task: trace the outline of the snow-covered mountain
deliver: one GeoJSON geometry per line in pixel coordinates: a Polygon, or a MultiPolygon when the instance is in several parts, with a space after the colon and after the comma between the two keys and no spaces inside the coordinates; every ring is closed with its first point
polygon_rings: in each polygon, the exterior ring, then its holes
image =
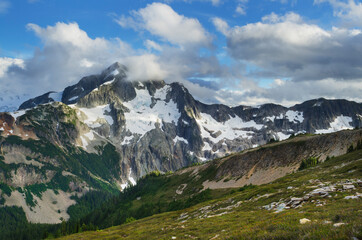
{"type": "MultiPolygon", "coordinates": [[[[167,84],[163,81],[148,81],[140,82],[127,80],[127,68],[116,62],[100,74],[84,77],[77,84],[67,87],[61,93],[50,92],[24,102],[16,112],[0,114],[0,139],[1,149],[6,149],[0,155],[7,163],[18,164],[7,174],[0,175],[1,180],[15,188],[29,184],[55,182],[52,186],[63,182],[59,180],[65,178],[72,185],[71,190],[80,189],[77,194],[83,194],[86,190],[101,188],[100,181],[104,184],[121,189],[132,184],[139,178],[154,170],[165,172],[172,171],[199,162],[208,160],[267,143],[270,139],[283,140],[294,134],[313,133],[325,133],[358,127],[362,127],[362,104],[344,100],[315,99],[287,108],[280,105],[267,104],[256,107],[245,106],[231,107],[219,104],[208,105],[195,100],[185,87],[178,83],[167,84]],[[11,171],[22,172],[22,181],[14,181],[11,171]],[[37,173],[50,171],[46,178],[37,176],[37,173]],[[60,176],[55,174],[60,170],[60,176]],[[48,149],[55,149],[49,153],[48,149]]],[[[55,223],[60,215],[55,212],[55,223]]],[[[64,186],[64,191],[70,187],[64,186]]]]}
{"type": "Polygon", "coordinates": [[[89,129],[88,133],[79,136],[82,148],[91,150],[94,146],[93,142],[94,138],[103,138],[111,142],[122,150],[124,161],[135,169],[132,174],[136,179],[152,169],[158,169],[163,171],[172,170],[185,166],[189,161],[206,160],[222,156],[231,152],[239,151],[266,143],[272,139],[281,140],[288,138],[293,134],[310,133],[327,133],[362,126],[362,104],[343,100],[331,100],[321,99],[311,100],[288,108],[273,104],[266,104],[255,108],[247,106],[230,107],[218,104],[206,105],[194,99],[185,87],[178,83],[167,84],[162,81],[131,82],[127,80],[127,68],[119,63],[115,63],[98,75],[94,75],[82,78],[77,84],[67,87],[61,93],[50,92],[25,102],[20,106],[20,110],[31,108],[38,105],[55,101],[60,101],[71,106],[77,112],[79,119],[85,123],[89,129]],[[147,168],[144,167],[144,161],[150,161],[147,168]],[[170,162],[163,166],[165,159],[170,162]]]}
{"type": "Polygon", "coordinates": [[[107,139],[122,149],[124,159],[130,163],[126,164],[135,168],[133,172],[136,178],[142,176],[150,169],[144,168],[142,162],[150,158],[145,152],[149,152],[152,159],[151,169],[172,170],[184,166],[188,159],[206,160],[222,156],[231,152],[239,151],[263,144],[272,139],[281,140],[288,138],[293,134],[310,133],[327,133],[362,126],[361,116],[362,112],[361,104],[344,100],[331,100],[321,99],[311,100],[288,108],[273,104],[266,104],[255,108],[247,106],[230,107],[218,104],[212,105],[206,105],[194,99],[185,87],[178,83],[167,84],[162,81],[155,81],[133,82],[127,81],[127,68],[119,63],[115,63],[98,75],[94,75],[82,78],[77,84],[67,87],[61,93],[50,92],[25,102],[20,106],[20,110],[34,107],[38,105],[55,101],[60,101],[69,105],[77,111],[79,119],[87,125],[90,132],[80,137],[83,149],[92,148],[94,136],[107,139]],[[160,159],[170,159],[169,167],[161,167],[160,159]],[[162,147],[153,148],[156,140],[162,147]]]}

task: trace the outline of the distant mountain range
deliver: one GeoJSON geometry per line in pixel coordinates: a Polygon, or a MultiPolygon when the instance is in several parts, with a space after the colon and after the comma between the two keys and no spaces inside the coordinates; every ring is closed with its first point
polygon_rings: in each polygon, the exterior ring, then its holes
{"type": "MultiPolygon", "coordinates": [[[[67,209],[77,203],[74,196],[81,197],[91,191],[97,190],[114,193],[136,183],[137,179],[153,171],[168,172],[247,149],[254,148],[272,141],[284,140],[299,134],[321,134],[362,127],[362,104],[345,100],[314,99],[288,108],[274,104],[265,104],[258,107],[243,106],[231,107],[219,104],[208,105],[194,99],[187,89],[180,83],[167,84],[163,81],[127,81],[127,67],[116,62],[100,74],[84,77],[76,84],[65,88],[63,92],[49,92],[22,103],[17,111],[0,113],[0,181],[10,188],[11,195],[4,194],[7,190],[2,189],[0,202],[6,206],[22,206],[29,222],[58,223],[71,217],[67,209]]],[[[330,150],[331,156],[340,154],[330,150]]],[[[341,148],[348,148],[347,142],[341,148]]]]}

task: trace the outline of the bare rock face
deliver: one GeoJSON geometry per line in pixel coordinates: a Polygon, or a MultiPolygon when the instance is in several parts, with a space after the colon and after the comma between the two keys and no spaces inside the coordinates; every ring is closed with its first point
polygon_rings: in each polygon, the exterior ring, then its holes
{"type": "Polygon", "coordinates": [[[26,101],[20,105],[19,110],[31,108],[36,106],[40,104],[44,104],[55,101],[50,95],[56,92],[49,92],[35,98],[30,99],[26,101]]]}

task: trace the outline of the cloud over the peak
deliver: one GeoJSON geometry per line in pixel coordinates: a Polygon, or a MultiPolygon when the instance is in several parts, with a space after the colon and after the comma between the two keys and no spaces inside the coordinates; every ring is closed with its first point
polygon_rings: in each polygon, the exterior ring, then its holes
{"type": "Polygon", "coordinates": [[[360,78],[362,75],[362,57],[362,33],[358,30],[350,30],[342,28],[334,28],[331,30],[325,30],[316,25],[304,22],[298,14],[291,13],[281,16],[272,13],[264,17],[262,22],[253,23],[242,26],[237,26],[230,28],[219,20],[214,22],[217,29],[226,35],[228,52],[234,59],[248,62],[257,66],[259,69],[255,72],[250,74],[255,76],[277,78],[289,78],[295,81],[316,80],[321,80],[329,78],[333,78],[343,80],[351,80],[360,78]]]}
{"type": "Polygon", "coordinates": [[[158,57],[152,54],[144,54],[146,55],[133,56],[127,57],[121,60],[121,63],[127,66],[128,70],[128,80],[133,81],[156,80],[164,80],[167,75],[166,71],[160,66],[158,57]]]}
{"type": "Polygon", "coordinates": [[[123,27],[130,27],[139,30],[146,30],[155,36],[159,37],[163,40],[177,45],[200,44],[206,45],[210,43],[208,33],[202,26],[198,20],[194,18],[189,18],[179,14],[173,10],[170,6],[162,3],[152,3],[141,9],[132,12],[132,17],[127,17],[123,16],[117,19],[116,22],[123,27]]]}
{"type": "MultiPolygon", "coordinates": [[[[27,59],[21,60],[22,64],[21,66],[13,64],[7,68],[1,77],[0,86],[1,92],[12,92],[12,90],[17,89],[17,94],[29,93],[33,96],[52,90],[60,90],[70,84],[74,83],[84,76],[90,74],[97,73],[107,66],[132,52],[129,46],[119,39],[114,39],[108,40],[101,38],[91,39],[86,32],[79,28],[78,23],[58,23],[53,26],[49,26],[44,28],[34,24],[28,24],[27,28],[32,31],[43,41],[43,47],[34,49],[33,56],[27,59]]],[[[20,61],[15,59],[1,59],[4,61],[15,63],[20,61]]]]}
{"type": "MultiPolygon", "coordinates": [[[[27,98],[36,96],[49,91],[58,91],[71,84],[75,83],[83,77],[92,74],[97,74],[117,60],[128,67],[128,79],[132,81],[159,80],[174,81],[182,81],[197,71],[200,75],[218,71],[217,62],[214,58],[203,58],[197,56],[197,45],[183,50],[177,47],[168,47],[164,52],[162,46],[151,40],[145,41],[145,45],[162,52],[160,56],[145,52],[132,49],[128,44],[119,39],[92,38],[75,23],[65,23],[59,22],[52,26],[42,27],[35,24],[28,24],[27,29],[35,33],[42,41],[43,45],[35,49],[32,57],[25,59],[0,58],[0,94],[19,95],[27,98]],[[195,58],[199,59],[192,63],[195,58]]],[[[21,98],[14,102],[15,106],[28,99],[21,98]]]]}

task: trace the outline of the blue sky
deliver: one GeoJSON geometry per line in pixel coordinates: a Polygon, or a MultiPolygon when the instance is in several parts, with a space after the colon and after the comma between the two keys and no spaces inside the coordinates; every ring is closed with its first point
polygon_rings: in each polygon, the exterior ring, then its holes
{"type": "Polygon", "coordinates": [[[362,46],[362,3],[358,0],[190,0],[147,1],[123,0],[72,0],[0,0],[0,93],[3,97],[3,104],[17,104],[26,98],[52,90],[60,91],[68,85],[76,82],[84,75],[96,73],[114,61],[119,61],[130,68],[130,80],[163,79],[167,82],[180,81],[199,99],[208,103],[218,102],[233,105],[243,104],[254,105],[271,102],[289,105],[312,98],[324,97],[331,98],[345,98],[361,102],[362,46]],[[18,96],[18,100],[14,101],[13,95],[18,96]]]}
{"type": "MultiPolygon", "coordinates": [[[[121,28],[114,20],[115,16],[129,13],[131,11],[146,7],[151,1],[120,0],[107,0],[103,1],[95,0],[60,1],[52,0],[40,0],[34,1],[21,0],[1,1],[8,3],[6,8],[0,16],[0,21],[1,25],[0,32],[1,37],[0,42],[1,52],[0,57],[15,57],[27,55],[31,55],[35,47],[41,46],[41,40],[25,28],[28,23],[35,23],[40,26],[44,27],[49,25],[53,25],[58,22],[77,22],[80,28],[84,30],[92,38],[99,37],[110,38],[119,37],[136,47],[141,47],[142,42],[138,37],[137,32],[121,28]]],[[[333,15],[333,10],[329,4],[313,5],[313,0],[295,1],[288,2],[264,0],[265,1],[255,0],[249,3],[244,4],[245,14],[239,14],[234,11],[238,5],[238,1],[226,1],[215,6],[209,1],[195,1],[191,2],[177,1],[170,2],[169,5],[178,13],[186,16],[198,19],[204,27],[221,39],[215,43],[221,45],[225,44],[221,35],[216,31],[209,18],[218,17],[225,19],[231,25],[237,25],[258,22],[264,16],[272,12],[282,15],[291,11],[297,12],[309,20],[331,29],[334,20],[333,15]]]]}

